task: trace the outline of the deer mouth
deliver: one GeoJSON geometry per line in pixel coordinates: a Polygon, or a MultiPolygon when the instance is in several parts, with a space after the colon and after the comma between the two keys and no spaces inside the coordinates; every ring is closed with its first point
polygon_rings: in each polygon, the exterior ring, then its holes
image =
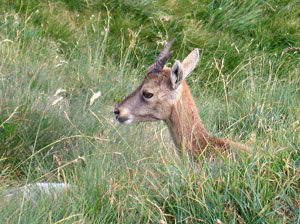
{"type": "Polygon", "coordinates": [[[125,118],[120,117],[116,118],[118,122],[120,122],[122,124],[128,124],[132,123],[133,119],[129,118],[125,118]]]}

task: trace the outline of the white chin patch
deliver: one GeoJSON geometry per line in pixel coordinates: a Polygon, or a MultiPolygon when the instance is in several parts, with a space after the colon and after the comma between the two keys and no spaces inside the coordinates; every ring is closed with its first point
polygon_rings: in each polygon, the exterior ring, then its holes
{"type": "Polygon", "coordinates": [[[131,118],[123,122],[123,124],[127,125],[131,123],[132,123],[133,119],[131,119],[131,118]]]}

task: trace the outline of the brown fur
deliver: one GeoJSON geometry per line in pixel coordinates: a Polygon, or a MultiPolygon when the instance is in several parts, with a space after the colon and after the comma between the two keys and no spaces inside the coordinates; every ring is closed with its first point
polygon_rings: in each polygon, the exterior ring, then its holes
{"type": "Polygon", "coordinates": [[[165,120],[167,124],[172,137],[175,144],[178,148],[185,148],[190,156],[193,157],[198,155],[209,146],[213,147],[216,150],[222,150],[220,151],[228,150],[232,147],[238,149],[247,151],[249,150],[247,146],[240,143],[236,143],[226,139],[217,138],[207,132],[205,128],[199,115],[198,110],[196,106],[187,83],[184,80],[182,83],[182,90],[184,93],[180,98],[176,104],[172,107],[170,117],[165,120]]]}

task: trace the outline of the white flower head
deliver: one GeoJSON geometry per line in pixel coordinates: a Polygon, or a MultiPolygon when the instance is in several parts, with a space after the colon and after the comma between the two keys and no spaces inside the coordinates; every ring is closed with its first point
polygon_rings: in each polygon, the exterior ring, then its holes
{"type": "Polygon", "coordinates": [[[94,93],[90,100],[90,106],[92,106],[95,100],[99,98],[101,96],[101,92],[99,91],[95,93],[94,93]]]}
{"type": "Polygon", "coordinates": [[[55,105],[63,99],[63,97],[62,96],[58,97],[56,100],[55,99],[51,105],[54,106],[55,105]]]}
{"type": "Polygon", "coordinates": [[[57,89],[57,90],[54,95],[55,96],[57,96],[61,93],[66,92],[66,90],[61,88],[57,89]]]}

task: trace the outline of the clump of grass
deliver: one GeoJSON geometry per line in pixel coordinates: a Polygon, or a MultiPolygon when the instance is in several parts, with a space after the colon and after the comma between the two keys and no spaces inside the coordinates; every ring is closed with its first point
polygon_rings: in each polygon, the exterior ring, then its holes
{"type": "Polygon", "coordinates": [[[35,203],[20,200],[8,205],[0,204],[1,223],[23,222],[28,223],[77,223],[199,223],[203,222],[276,223],[299,223],[299,185],[300,181],[299,134],[300,109],[299,104],[299,52],[296,47],[300,47],[297,1],[182,1],[178,2],[140,1],[52,1],[0,2],[0,74],[0,200],[4,201],[6,189],[36,182],[66,182],[78,186],[76,191],[69,191],[61,198],[45,197],[35,203]],[[211,132],[219,136],[237,138],[253,147],[253,153],[249,158],[239,155],[230,158],[216,157],[213,161],[203,155],[198,165],[176,154],[166,128],[160,123],[134,124],[126,127],[120,126],[113,121],[112,108],[135,88],[141,80],[144,73],[166,41],[176,37],[174,58],[181,60],[195,47],[201,48],[201,60],[197,70],[187,80],[196,99],[203,122],[211,132]],[[90,106],[90,98],[100,90],[102,95],[90,106]]]}

